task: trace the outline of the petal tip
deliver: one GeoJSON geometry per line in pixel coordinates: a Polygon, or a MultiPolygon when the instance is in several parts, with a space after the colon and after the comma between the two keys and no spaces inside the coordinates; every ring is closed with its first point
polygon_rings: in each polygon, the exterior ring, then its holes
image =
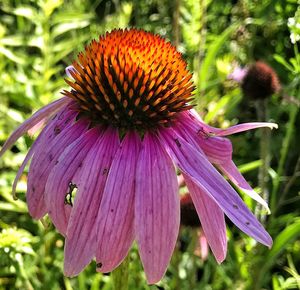
{"type": "Polygon", "coordinates": [[[270,123],[269,126],[271,130],[274,129],[278,129],[278,124],[274,123],[270,123]]]}
{"type": "Polygon", "coordinates": [[[270,236],[268,232],[266,232],[266,235],[264,239],[260,241],[261,243],[270,249],[271,249],[273,244],[273,240],[271,236],[270,236]]]}
{"type": "Polygon", "coordinates": [[[158,283],[162,278],[163,277],[149,276],[146,275],[147,284],[150,285],[152,285],[158,283]]]}
{"type": "Polygon", "coordinates": [[[218,264],[219,265],[224,262],[224,261],[226,258],[226,253],[224,256],[216,257],[216,260],[218,264]]]}
{"type": "Polygon", "coordinates": [[[271,249],[273,245],[273,241],[271,237],[270,236],[268,243],[265,245],[270,249],[271,249]]]}
{"type": "Polygon", "coordinates": [[[74,269],[75,268],[71,266],[73,265],[69,262],[68,263],[65,257],[64,262],[63,270],[64,276],[72,278],[71,277],[77,276],[76,275],[74,269]]]}
{"type": "Polygon", "coordinates": [[[69,65],[71,66],[68,66],[65,68],[65,72],[68,77],[69,78],[74,81],[75,80],[72,75],[72,71],[74,74],[76,71],[76,70],[73,65],[69,65]]]}
{"type": "Polygon", "coordinates": [[[72,278],[78,275],[78,272],[77,274],[73,271],[69,269],[64,269],[64,276],[67,277],[72,278]]]}

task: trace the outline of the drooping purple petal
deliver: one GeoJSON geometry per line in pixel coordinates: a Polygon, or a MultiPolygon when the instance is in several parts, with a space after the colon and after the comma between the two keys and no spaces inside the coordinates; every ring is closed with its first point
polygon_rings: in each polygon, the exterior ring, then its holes
{"type": "Polygon", "coordinates": [[[58,133],[58,130],[62,130],[72,119],[77,113],[74,111],[70,110],[70,106],[66,106],[65,108],[61,109],[53,119],[51,123],[49,123],[39,135],[32,145],[21,165],[15,178],[12,188],[12,195],[16,198],[15,194],[16,190],[17,183],[19,180],[28,162],[36,151],[38,155],[37,160],[40,156],[40,150],[46,150],[50,140],[55,134],[55,132],[58,133]]]}
{"type": "Polygon", "coordinates": [[[74,206],[71,213],[68,225],[65,244],[65,248],[64,271],[66,276],[75,276],[81,272],[90,262],[95,255],[96,251],[96,220],[101,202],[103,191],[112,160],[116,152],[119,145],[119,139],[117,130],[113,129],[108,129],[94,145],[89,152],[83,164],[80,184],[74,202],[74,206]]]}
{"type": "Polygon", "coordinates": [[[129,132],[124,138],[119,148],[113,161],[108,175],[101,203],[97,219],[97,250],[96,255],[97,267],[97,271],[104,272],[109,272],[116,268],[123,260],[126,256],[131,246],[134,239],[134,198],[136,169],[136,165],[139,153],[140,144],[141,142],[139,136],[133,132],[129,132]]]}
{"type": "Polygon", "coordinates": [[[38,144],[41,138],[38,138],[42,136],[40,135],[37,139],[32,145],[29,150],[20,167],[14,180],[12,187],[12,194],[15,200],[16,198],[17,200],[16,191],[17,184],[20,179],[27,164],[33,155],[38,144]]]}
{"type": "Polygon", "coordinates": [[[232,160],[232,144],[230,140],[226,138],[220,137],[211,137],[206,135],[205,132],[201,131],[196,132],[194,127],[188,121],[186,124],[182,122],[178,122],[174,127],[181,137],[185,139],[188,143],[193,144],[196,148],[200,147],[208,158],[210,162],[217,164],[226,162],[232,160]]]}
{"type": "Polygon", "coordinates": [[[277,129],[278,127],[278,125],[274,123],[266,122],[252,122],[248,123],[247,123],[235,125],[230,127],[226,129],[222,129],[211,127],[207,125],[206,126],[208,127],[206,127],[211,133],[216,135],[217,136],[225,136],[234,134],[250,130],[254,129],[267,127],[271,129],[277,129]]]}
{"type": "Polygon", "coordinates": [[[191,144],[202,149],[209,161],[217,165],[224,174],[238,187],[248,195],[255,200],[263,205],[266,209],[269,214],[270,212],[269,208],[267,204],[251,187],[240,173],[236,167],[232,160],[232,146],[231,142],[227,138],[221,137],[206,137],[204,132],[202,131],[195,133],[195,128],[192,128],[191,124],[188,122],[186,126],[182,126],[184,125],[180,121],[176,128],[182,137],[191,144]]]}
{"type": "Polygon", "coordinates": [[[37,131],[43,128],[44,125],[47,124],[50,118],[44,118],[31,128],[27,131],[28,135],[32,138],[37,131]]]}
{"type": "Polygon", "coordinates": [[[135,218],[136,239],[139,247],[139,251],[146,275],[148,283],[152,284],[158,282],[164,275],[175,247],[179,229],[180,205],[178,191],[178,185],[176,173],[174,166],[170,158],[161,146],[156,137],[150,134],[146,134],[143,141],[143,146],[140,154],[138,160],[136,176],[135,218]]]}
{"type": "Polygon", "coordinates": [[[60,120],[55,123],[53,122],[43,137],[43,142],[41,142],[36,150],[29,168],[27,190],[27,202],[30,215],[38,220],[40,218],[45,214],[46,210],[44,199],[44,192],[46,183],[50,172],[60,155],[65,149],[69,145],[81,136],[88,128],[88,122],[81,120],[71,125],[74,114],[75,113],[71,112],[67,114],[60,120]]]}
{"type": "Polygon", "coordinates": [[[190,177],[185,174],[184,173],[184,177],[200,220],[202,228],[212,251],[218,263],[220,263],[225,259],[227,251],[227,247],[226,226],[225,222],[224,213],[212,198],[198,186],[196,185],[190,177]]]}
{"type": "MultiPolygon", "coordinates": [[[[40,178],[40,176],[35,174],[41,174],[41,177],[44,173],[44,167],[51,158],[47,157],[47,150],[52,147],[51,144],[57,147],[56,139],[59,135],[66,128],[72,123],[77,113],[71,109],[71,105],[60,110],[56,115],[46,126],[42,131],[39,136],[35,143],[34,155],[31,162],[28,174],[27,189],[27,193],[26,197],[29,210],[29,212],[33,217],[38,219],[45,215],[46,211],[44,200],[44,189],[46,182],[46,178],[40,178]]],[[[47,177],[48,173],[44,175],[47,177]]]]}
{"type": "Polygon", "coordinates": [[[60,109],[65,106],[71,101],[70,98],[64,97],[51,103],[36,112],[28,119],[17,128],[11,135],[5,143],[0,151],[0,158],[4,153],[4,152],[10,148],[16,141],[18,139],[23,135],[31,128],[37,124],[46,117],[48,117],[54,114],[60,109]]]}
{"type": "Polygon", "coordinates": [[[226,136],[246,131],[254,129],[259,128],[267,127],[271,129],[277,129],[278,125],[274,123],[266,122],[253,122],[235,125],[225,129],[216,128],[205,124],[195,110],[190,110],[189,112],[185,112],[180,114],[180,116],[179,120],[184,124],[191,126],[194,130],[195,133],[199,133],[202,132],[208,136],[226,136]]]}
{"type": "Polygon", "coordinates": [[[213,199],[230,219],[244,232],[263,244],[270,247],[272,244],[272,239],[255,217],[249,210],[237,193],[212,165],[201,151],[194,148],[183,139],[177,135],[175,131],[171,129],[165,129],[160,131],[160,139],[165,145],[170,155],[182,172],[189,176],[194,183],[204,192],[213,199]]]}
{"type": "Polygon", "coordinates": [[[264,206],[268,213],[270,213],[270,210],[266,201],[259,195],[255,192],[247,182],[238,169],[232,161],[228,161],[228,162],[221,164],[217,165],[223,173],[239,188],[249,196],[253,199],[260,203],[260,204],[264,206]]]}
{"type": "Polygon", "coordinates": [[[72,207],[70,200],[72,201],[72,191],[76,188],[73,186],[78,186],[77,181],[72,178],[79,169],[82,172],[83,163],[92,146],[94,145],[101,134],[100,129],[96,127],[91,129],[82,135],[65,149],[57,160],[48,177],[45,189],[45,202],[48,213],[53,223],[60,233],[65,235],[66,233],[69,217],[72,207]]]}
{"type": "Polygon", "coordinates": [[[202,138],[198,136],[197,139],[201,148],[209,160],[211,162],[215,164],[223,163],[226,162],[232,158],[232,144],[230,140],[226,138],[216,137],[202,138]]]}

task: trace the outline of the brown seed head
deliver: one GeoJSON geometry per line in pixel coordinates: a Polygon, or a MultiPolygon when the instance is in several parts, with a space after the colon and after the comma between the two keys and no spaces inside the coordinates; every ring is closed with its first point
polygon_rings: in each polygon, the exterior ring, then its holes
{"type": "Polygon", "coordinates": [[[259,61],[249,67],[248,71],[242,82],[242,88],[244,95],[250,98],[255,99],[264,99],[279,91],[280,89],[280,83],[276,73],[271,67],[263,62],[259,61]]]}
{"type": "Polygon", "coordinates": [[[78,61],[74,61],[73,65],[75,69],[71,74],[75,81],[65,80],[73,89],[69,92],[64,90],[65,94],[78,102],[81,112],[89,117],[96,123],[112,125],[118,128],[127,129],[152,129],[161,125],[168,126],[176,117],[176,113],[187,110],[193,107],[187,103],[192,100],[192,92],[194,88],[192,80],[192,75],[187,69],[187,65],[182,56],[172,45],[159,36],[137,29],[114,30],[104,36],[100,36],[99,41],[94,41],[86,47],[85,52],[78,54],[78,61]]]}
{"type": "Polygon", "coordinates": [[[189,193],[187,193],[182,196],[181,197],[180,201],[181,213],[181,225],[186,226],[199,228],[200,224],[199,218],[195,208],[191,197],[189,193]]]}

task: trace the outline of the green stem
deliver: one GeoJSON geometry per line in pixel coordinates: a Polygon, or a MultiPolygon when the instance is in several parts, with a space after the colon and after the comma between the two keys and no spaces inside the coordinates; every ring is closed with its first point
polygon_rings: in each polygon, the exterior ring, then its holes
{"type": "MultiPolygon", "coordinates": [[[[199,33],[200,35],[200,39],[199,48],[197,54],[195,66],[195,71],[198,71],[198,74],[202,74],[201,73],[202,66],[204,62],[206,45],[207,27],[206,29],[207,21],[207,1],[203,0],[199,0],[200,7],[199,11],[200,15],[200,29],[199,33]]],[[[197,110],[199,111],[208,104],[208,102],[204,97],[204,93],[203,89],[200,88],[199,84],[201,84],[199,81],[199,76],[197,82],[199,82],[198,84],[199,92],[197,104],[197,110]]]]}
{"type": "Polygon", "coordinates": [[[187,278],[189,281],[189,289],[196,289],[197,283],[197,261],[199,258],[199,257],[195,255],[196,246],[197,247],[199,247],[199,231],[195,229],[191,229],[191,238],[187,251],[189,253],[190,259],[190,265],[187,278]]]}
{"type": "Polygon", "coordinates": [[[277,195],[279,188],[281,179],[284,172],[284,167],[288,152],[295,128],[295,122],[299,109],[297,106],[292,106],[289,113],[289,122],[287,126],[286,134],[284,138],[280,152],[280,157],[279,164],[277,170],[277,175],[275,179],[274,180],[272,193],[271,198],[271,210],[275,212],[277,208],[276,207],[277,195]]]}
{"type": "Polygon", "coordinates": [[[113,290],[128,290],[129,288],[128,277],[129,279],[129,256],[127,256],[127,257],[118,268],[113,271],[111,275],[112,275],[113,286],[113,290]]]}
{"type": "Polygon", "coordinates": [[[19,253],[18,252],[15,256],[15,259],[17,263],[18,267],[18,271],[21,278],[23,279],[24,283],[24,288],[27,290],[34,290],[34,289],[30,281],[24,266],[23,258],[21,254],[19,253]]]}
{"type": "MultiPolygon", "coordinates": [[[[261,190],[261,194],[264,200],[268,202],[269,198],[269,194],[268,187],[269,177],[268,172],[270,165],[270,130],[267,128],[262,128],[260,132],[260,158],[263,164],[259,168],[258,180],[259,186],[261,190]]],[[[256,108],[257,114],[259,121],[264,122],[268,119],[267,115],[267,100],[258,100],[256,103],[256,108]]],[[[256,215],[263,224],[264,224],[266,215],[262,213],[263,208],[261,204],[257,203],[256,210],[255,208],[256,215]]]]}
{"type": "Polygon", "coordinates": [[[180,41],[180,25],[179,21],[180,15],[180,0],[175,0],[174,4],[173,19],[173,32],[174,46],[178,48],[180,41]]]}

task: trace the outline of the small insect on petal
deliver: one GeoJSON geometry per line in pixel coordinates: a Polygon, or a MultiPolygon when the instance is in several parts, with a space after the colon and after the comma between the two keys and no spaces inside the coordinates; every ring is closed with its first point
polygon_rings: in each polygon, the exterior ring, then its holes
{"type": "Polygon", "coordinates": [[[72,183],[71,181],[69,184],[69,189],[67,193],[66,194],[64,204],[69,204],[67,205],[73,206],[73,202],[74,196],[72,195],[75,195],[76,191],[76,189],[78,189],[77,185],[72,183]]]}

